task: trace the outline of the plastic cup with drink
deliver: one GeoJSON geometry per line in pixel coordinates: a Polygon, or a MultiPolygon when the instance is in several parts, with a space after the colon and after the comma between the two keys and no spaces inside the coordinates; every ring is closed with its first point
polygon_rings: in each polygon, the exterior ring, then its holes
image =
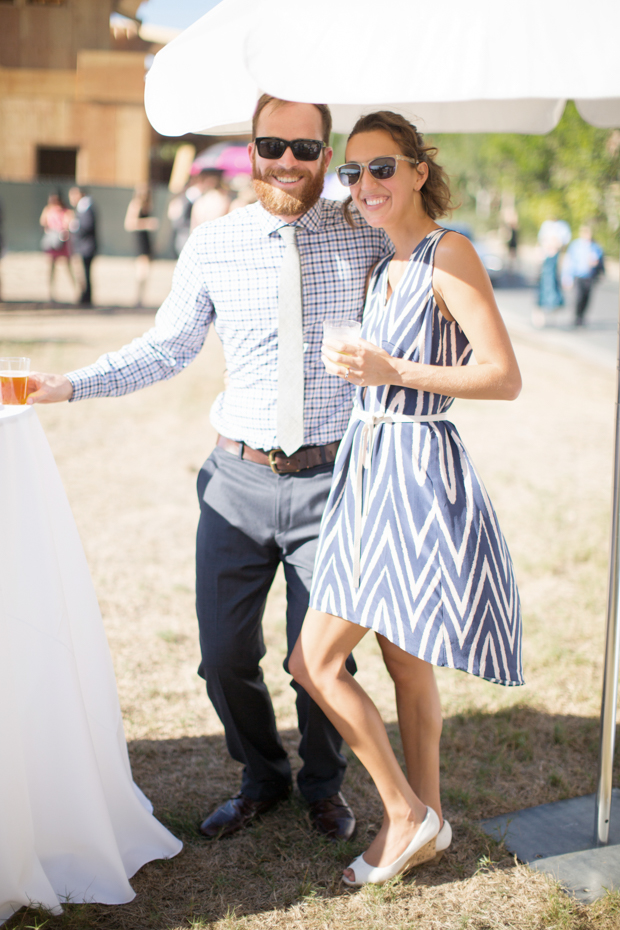
{"type": "MultiPolygon", "coordinates": [[[[358,342],[361,334],[361,323],[355,320],[349,319],[343,320],[324,320],[323,325],[324,341],[337,340],[349,344],[353,344],[358,342]]],[[[340,353],[345,355],[348,353],[340,353]]]]}
{"type": "Polygon", "coordinates": [[[6,405],[26,405],[28,379],[30,368],[30,359],[21,357],[0,357],[0,403],[6,405]]]}
{"type": "Polygon", "coordinates": [[[344,320],[324,320],[323,327],[324,340],[337,340],[348,343],[354,343],[358,342],[361,332],[361,323],[355,320],[349,319],[344,320]]]}

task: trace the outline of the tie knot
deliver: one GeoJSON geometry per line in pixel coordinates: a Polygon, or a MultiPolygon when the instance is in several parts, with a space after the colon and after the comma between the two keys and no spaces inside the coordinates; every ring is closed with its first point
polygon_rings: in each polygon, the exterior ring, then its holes
{"type": "Polygon", "coordinates": [[[281,227],[278,231],[279,234],[284,241],[286,245],[295,244],[296,227],[289,225],[281,227]]]}

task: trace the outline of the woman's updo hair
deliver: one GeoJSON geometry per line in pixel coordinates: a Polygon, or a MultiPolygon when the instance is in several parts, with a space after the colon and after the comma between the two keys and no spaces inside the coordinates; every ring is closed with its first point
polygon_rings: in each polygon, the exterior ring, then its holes
{"type": "MultiPolygon", "coordinates": [[[[426,213],[433,220],[450,212],[455,206],[452,201],[448,178],[443,168],[434,160],[439,151],[436,147],[425,144],[422,134],[417,131],[416,127],[399,114],[389,111],[378,111],[360,117],[354,126],[347,141],[361,133],[376,131],[385,131],[397,143],[403,154],[414,159],[419,163],[424,162],[428,165],[429,174],[420,192],[426,213]]],[[[344,203],[344,216],[351,226],[355,225],[350,209],[352,200],[350,196],[344,203]]]]}

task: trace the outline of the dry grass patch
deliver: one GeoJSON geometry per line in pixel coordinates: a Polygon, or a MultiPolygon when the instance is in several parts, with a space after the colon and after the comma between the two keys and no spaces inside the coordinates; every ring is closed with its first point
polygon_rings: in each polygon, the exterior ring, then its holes
{"type": "MultiPolygon", "coordinates": [[[[596,769],[609,519],[614,373],[516,342],[526,388],[516,404],[456,402],[454,419],[485,480],[513,554],[524,607],[526,688],[503,689],[445,669],[437,673],[446,718],[441,759],[445,811],[456,831],[453,847],[440,863],[383,887],[350,892],[339,885],[339,871],[368,844],[382,813],[366,771],[352,758],[345,788],[361,824],[354,841],[336,849],[311,833],[304,804],[293,796],[243,835],[213,844],[199,836],[195,825],[239,784],[239,768],[226,755],[221,726],[195,673],[199,661],[193,598],[194,535],[198,512],[194,489],[197,472],[214,441],[207,412],[221,384],[223,365],[217,340],[210,337],[199,359],[176,380],[130,396],[38,410],[60,469],[89,560],[113,655],[135,779],[154,802],[156,813],[186,843],[177,859],[147,864],[132,881],[138,897],[126,906],[70,905],[60,918],[24,909],[5,925],[10,930],[31,928],[125,930],[336,928],[419,928],[431,930],[619,930],[620,898],[613,894],[587,908],[574,902],[544,876],[521,866],[476,827],[480,818],[593,791],[596,769]]],[[[0,313],[0,352],[31,355],[33,368],[61,371],[80,366],[142,332],[150,322],[144,315],[0,313]]],[[[284,636],[284,588],[278,576],[264,616],[267,651],[264,667],[284,741],[297,766],[294,696],[282,667],[284,636]]],[[[369,636],[356,651],[361,682],[371,692],[387,722],[395,720],[393,693],[374,642],[369,636]]],[[[395,724],[389,723],[391,739],[400,753],[395,724]]]]}

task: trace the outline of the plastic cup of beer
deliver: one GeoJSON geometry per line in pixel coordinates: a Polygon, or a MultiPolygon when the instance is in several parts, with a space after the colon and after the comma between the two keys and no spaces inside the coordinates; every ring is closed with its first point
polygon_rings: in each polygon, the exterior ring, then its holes
{"type": "Polygon", "coordinates": [[[26,405],[28,379],[30,368],[30,359],[21,357],[0,357],[0,401],[5,405],[26,405]]]}
{"type": "Polygon", "coordinates": [[[337,340],[349,343],[355,343],[359,340],[361,332],[361,323],[355,320],[349,319],[343,320],[324,320],[323,327],[324,340],[337,340]]]}

